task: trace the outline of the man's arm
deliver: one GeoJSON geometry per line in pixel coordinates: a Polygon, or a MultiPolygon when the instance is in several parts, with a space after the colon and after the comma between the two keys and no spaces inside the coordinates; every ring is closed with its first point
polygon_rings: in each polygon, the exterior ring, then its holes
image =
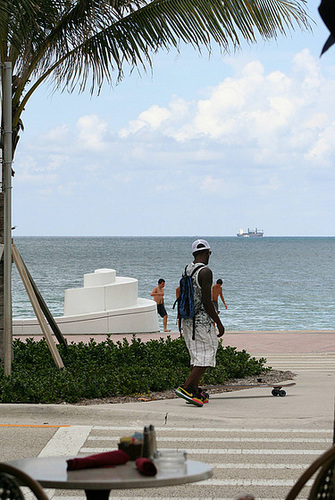
{"type": "Polygon", "coordinates": [[[224,333],[224,328],[219,317],[214,308],[211,297],[212,283],[212,271],[208,267],[204,267],[204,268],[200,270],[198,277],[199,283],[201,287],[202,295],[202,300],[205,309],[207,313],[216,324],[218,328],[219,332],[218,337],[221,337],[224,333]]]}
{"type": "Polygon", "coordinates": [[[223,303],[226,309],[227,309],[227,306],[224,299],[222,292],[222,290],[220,290],[220,296],[223,303]]]}
{"type": "Polygon", "coordinates": [[[156,289],[155,287],[151,293],[151,296],[155,298],[156,296],[156,298],[160,297],[160,298],[164,297],[164,291],[160,290],[159,286],[158,288],[157,286],[156,289]]]}

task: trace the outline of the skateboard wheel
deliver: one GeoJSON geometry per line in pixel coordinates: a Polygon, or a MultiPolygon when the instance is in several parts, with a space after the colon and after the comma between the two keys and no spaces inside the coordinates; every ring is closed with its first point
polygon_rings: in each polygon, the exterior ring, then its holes
{"type": "Polygon", "coordinates": [[[280,390],[279,393],[280,398],[281,397],[285,397],[286,395],[286,391],[284,390],[280,390]]]}
{"type": "Polygon", "coordinates": [[[278,396],[279,394],[279,393],[278,389],[273,389],[271,393],[272,393],[273,396],[278,396]]]}

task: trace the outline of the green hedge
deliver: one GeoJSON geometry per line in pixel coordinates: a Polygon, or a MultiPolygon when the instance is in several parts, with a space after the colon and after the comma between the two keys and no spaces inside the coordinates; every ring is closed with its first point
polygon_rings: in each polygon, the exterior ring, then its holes
{"type": "MultiPolygon", "coordinates": [[[[98,343],[91,339],[88,344],[72,342],[68,347],[58,346],[59,351],[66,369],[58,369],[55,365],[45,340],[35,341],[29,338],[25,342],[16,339],[13,344],[14,357],[11,376],[5,378],[2,364],[0,368],[0,403],[74,403],[86,399],[143,394],[171,389],[181,384],[189,375],[189,356],[183,339],[155,339],[145,343],[134,336],[130,344],[126,339],[114,343],[108,335],[105,341],[98,343]]],[[[208,369],[201,381],[206,384],[220,384],[231,378],[242,378],[252,375],[257,375],[265,371],[264,366],[266,359],[254,359],[244,350],[238,351],[233,347],[223,347],[220,340],[217,356],[217,367],[208,369]]]]}

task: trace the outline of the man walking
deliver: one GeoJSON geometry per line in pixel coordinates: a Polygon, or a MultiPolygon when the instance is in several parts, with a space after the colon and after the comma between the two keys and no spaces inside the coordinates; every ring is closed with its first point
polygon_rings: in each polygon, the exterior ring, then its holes
{"type": "Polygon", "coordinates": [[[155,301],[157,305],[157,311],[159,315],[163,318],[163,324],[164,332],[169,332],[171,331],[167,329],[167,324],[168,316],[165,308],[164,301],[164,294],[165,280],[161,278],[158,281],[158,286],[153,289],[151,293],[151,295],[155,301]]]}
{"type": "Polygon", "coordinates": [[[227,309],[227,306],[225,300],[223,296],[222,287],[223,282],[222,279],[218,279],[215,285],[213,285],[212,290],[212,301],[215,309],[218,314],[219,312],[218,301],[219,297],[220,297],[226,309],[227,309]]]}
{"type": "Polygon", "coordinates": [[[192,277],[195,314],[195,320],[191,319],[182,319],[183,334],[190,357],[191,372],[188,378],[183,385],[178,387],[175,391],[176,395],[184,399],[189,403],[201,407],[209,399],[199,389],[199,383],[202,376],[208,367],[216,367],[216,356],[218,345],[217,337],[222,337],[224,333],[224,328],[217,313],[214,308],[212,301],[212,283],[213,277],[212,272],[207,266],[211,252],[210,245],[206,240],[198,239],[192,243],[192,253],[194,257],[194,261],[186,267],[186,274],[192,277]],[[213,321],[217,326],[219,332],[216,336],[215,327],[213,321]],[[193,334],[193,325],[194,327],[194,337],[193,334]]]}

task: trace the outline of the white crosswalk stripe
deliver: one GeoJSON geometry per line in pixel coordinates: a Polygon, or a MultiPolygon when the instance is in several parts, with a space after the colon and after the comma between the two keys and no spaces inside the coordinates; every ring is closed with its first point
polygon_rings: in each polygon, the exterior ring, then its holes
{"type": "MultiPolygon", "coordinates": [[[[236,479],[232,480],[225,480],[209,479],[202,482],[203,486],[209,485],[220,486],[283,486],[292,487],[296,481],[293,480],[263,480],[259,479],[243,480],[236,479]]],[[[309,483],[308,485],[312,484],[312,482],[309,483]]]]}
{"type": "MultiPolygon", "coordinates": [[[[243,434],[247,433],[254,434],[258,433],[263,434],[275,434],[280,432],[281,437],[283,434],[282,429],[272,427],[270,428],[247,428],[225,427],[226,428],[200,427],[197,428],[193,427],[192,430],[193,433],[203,433],[210,434],[227,433],[230,435],[233,433],[243,434]]],[[[315,434],[325,434],[327,437],[330,431],[331,430],[318,428],[312,430],[310,429],[303,429],[285,428],[285,435],[293,433],[305,434],[309,433],[315,436],[315,434]]],[[[119,436],[118,431],[125,431],[130,432],[133,430],[128,426],[97,426],[93,429],[98,430],[108,431],[108,436],[110,436],[110,432],[117,431],[115,435],[117,437],[119,436]]],[[[176,428],[172,427],[164,426],[165,427],[155,428],[161,431],[174,433],[174,440],[176,433],[183,433],[190,432],[190,427],[180,427],[176,428]]]]}
{"type": "MultiPolygon", "coordinates": [[[[184,442],[188,443],[197,442],[197,443],[204,442],[208,442],[212,441],[218,443],[257,443],[297,443],[329,443],[329,438],[303,438],[305,437],[297,438],[284,438],[280,437],[276,438],[248,437],[228,437],[208,436],[188,437],[178,436],[178,443],[184,442]]],[[[106,442],[110,441],[114,443],[118,436],[113,437],[109,436],[89,436],[87,441],[102,441],[106,442]]],[[[171,436],[167,437],[160,437],[160,443],[167,442],[175,443],[176,438],[171,436]]]]}
{"type": "MultiPolygon", "coordinates": [[[[188,454],[191,455],[259,455],[309,455],[313,456],[314,455],[318,456],[325,451],[325,449],[309,450],[272,449],[233,449],[235,448],[218,449],[208,448],[210,449],[202,448],[196,449],[188,448],[188,454]]],[[[107,452],[111,450],[110,446],[109,448],[82,448],[80,452],[84,454],[95,453],[100,453],[107,452]]]]}

